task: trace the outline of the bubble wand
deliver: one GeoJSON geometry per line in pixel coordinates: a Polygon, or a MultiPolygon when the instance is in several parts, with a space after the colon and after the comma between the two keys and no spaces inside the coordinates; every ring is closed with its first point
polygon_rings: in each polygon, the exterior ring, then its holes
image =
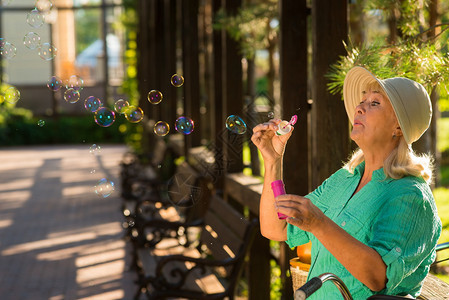
{"type": "Polygon", "coordinates": [[[298,118],[297,115],[293,115],[290,120],[288,122],[284,120],[279,124],[279,128],[276,132],[277,135],[284,135],[288,133],[292,130],[292,126],[296,123],[298,118]]]}
{"type": "Polygon", "coordinates": [[[290,120],[283,128],[283,129],[288,126],[291,125],[293,126],[297,121],[297,117],[298,119],[297,115],[293,115],[290,120]]]}

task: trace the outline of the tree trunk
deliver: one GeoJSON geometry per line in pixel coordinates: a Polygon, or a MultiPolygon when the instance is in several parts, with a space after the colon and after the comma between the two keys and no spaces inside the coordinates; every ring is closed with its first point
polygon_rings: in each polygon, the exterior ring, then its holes
{"type": "Polygon", "coordinates": [[[341,56],[346,54],[342,43],[347,37],[347,1],[341,0],[335,1],[315,0],[312,7],[313,59],[312,73],[313,78],[312,89],[313,102],[312,109],[312,144],[313,162],[312,175],[313,179],[312,186],[316,187],[342,166],[342,162],[346,160],[350,151],[349,128],[348,118],[340,95],[331,95],[327,89],[328,81],[325,76],[329,70],[329,66],[341,56]]]}

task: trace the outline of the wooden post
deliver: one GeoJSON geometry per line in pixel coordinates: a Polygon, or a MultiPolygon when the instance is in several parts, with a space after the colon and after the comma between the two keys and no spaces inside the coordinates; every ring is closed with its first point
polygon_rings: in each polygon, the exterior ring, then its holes
{"type": "Polygon", "coordinates": [[[171,81],[171,76],[177,73],[176,64],[177,64],[176,47],[177,33],[176,26],[177,22],[176,18],[177,4],[176,0],[164,0],[164,7],[163,11],[164,15],[164,33],[163,31],[165,49],[164,58],[164,66],[163,70],[164,72],[162,80],[162,87],[164,95],[164,99],[161,107],[162,111],[162,119],[166,121],[170,126],[170,132],[175,134],[174,125],[176,117],[177,103],[177,93],[179,88],[172,86],[171,81]]]}
{"type": "MultiPolygon", "coordinates": [[[[249,289],[249,300],[270,300],[271,282],[271,269],[270,262],[271,258],[270,245],[270,241],[261,235],[259,231],[256,235],[250,250],[248,267],[249,273],[248,283],[249,289]]],[[[254,218],[254,215],[250,213],[250,218],[254,218]]]]}
{"type": "MultiPolygon", "coordinates": [[[[137,35],[138,53],[138,62],[137,67],[138,77],[138,88],[140,96],[138,105],[141,107],[147,117],[145,118],[146,122],[153,118],[153,112],[147,99],[147,95],[149,91],[150,85],[154,77],[154,68],[150,68],[150,63],[154,55],[155,57],[153,44],[151,40],[153,36],[154,23],[154,0],[140,0],[138,4],[139,22],[137,35]]],[[[154,139],[154,133],[147,126],[143,126],[143,133],[141,146],[144,154],[149,154],[151,150],[154,139]]]]}
{"type": "MultiPolygon", "coordinates": [[[[242,71],[241,57],[239,44],[227,33],[224,34],[224,44],[223,63],[222,67],[224,72],[223,77],[223,104],[222,111],[225,119],[232,114],[243,117],[243,94],[242,71]]],[[[226,132],[225,139],[223,147],[225,156],[225,164],[227,172],[241,172],[243,169],[243,140],[244,136],[229,132],[226,132]]],[[[236,14],[241,6],[241,0],[225,0],[225,6],[228,15],[236,14]]],[[[220,125],[224,128],[225,124],[220,125]]]]}
{"type": "MultiPolygon", "coordinates": [[[[248,130],[246,135],[250,141],[252,134],[252,130],[260,121],[257,113],[255,108],[256,90],[256,86],[255,72],[256,66],[254,58],[247,58],[247,63],[246,80],[247,84],[246,89],[245,103],[246,113],[248,117],[247,126],[248,124],[248,130]]],[[[250,154],[250,164],[253,176],[261,176],[260,162],[258,150],[256,146],[251,142],[249,142],[250,154]]]]}
{"type": "MultiPolygon", "coordinates": [[[[165,63],[166,47],[164,32],[165,28],[164,15],[164,0],[154,0],[155,2],[153,16],[154,14],[154,21],[153,38],[151,42],[154,49],[154,56],[150,62],[150,66],[152,70],[154,78],[150,83],[150,90],[159,90],[164,96],[169,79],[164,78],[166,67],[165,63]]],[[[151,108],[154,112],[155,121],[165,121],[162,114],[163,108],[166,105],[170,102],[163,98],[162,102],[156,105],[151,105],[151,108]]],[[[172,127],[170,127],[171,131],[172,127]]]]}
{"type": "MultiPolygon", "coordinates": [[[[303,195],[309,193],[309,156],[308,133],[307,72],[307,27],[308,9],[306,0],[281,0],[280,5],[280,68],[282,115],[287,121],[292,116],[296,114],[298,118],[292,137],[289,139],[284,158],[284,182],[288,193],[303,195]]],[[[284,286],[282,299],[291,299],[293,295],[292,284],[291,278],[285,275],[289,269],[289,261],[293,256],[294,252],[284,243],[281,247],[280,263],[281,269],[281,280],[284,286]]]]}
{"type": "Polygon", "coordinates": [[[312,111],[312,151],[313,155],[312,178],[312,186],[315,187],[319,185],[328,177],[342,166],[342,161],[346,161],[350,151],[349,128],[348,118],[345,111],[341,95],[331,95],[327,89],[328,80],[325,76],[328,72],[331,64],[336,62],[339,56],[346,54],[343,43],[347,38],[347,1],[343,0],[328,1],[324,0],[313,0],[312,5],[312,32],[313,40],[312,85],[312,96],[313,100],[312,111]]]}
{"type": "MultiPolygon", "coordinates": [[[[211,124],[213,127],[213,142],[210,146],[213,151],[215,159],[215,186],[217,190],[222,191],[224,186],[224,177],[222,171],[224,162],[223,155],[223,140],[221,137],[223,134],[224,121],[226,117],[222,111],[223,101],[223,62],[222,58],[223,54],[223,40],[224,30],[213,30],[212,36],[213,60],[213,100],[211,104],[211,108],[214,122],[211,124]]],[[[222,0],[212,0],[212,19],[216,16],[219,10],[224,6],[222,0]]]]}
{"type": "MultiPolygon", "coordinates": [[[[199,68],[198,25],[198,20],[199,0],[190,0],[188,1],[182,1],[182,35],[183,57],[183,69],[185,81],[184,84],[184,115],[191,118],[198,123],[200,119],[200,96],[199,92],[200,88],[199,79],[199,68]]],[[[190,135],[186,136],[186,152],[187,154],[190,147],[201,146],[201,131],[197,130],[190,135]]],[[[197,126],[204,126],[207,124],[197,124],[197,126]]]]}

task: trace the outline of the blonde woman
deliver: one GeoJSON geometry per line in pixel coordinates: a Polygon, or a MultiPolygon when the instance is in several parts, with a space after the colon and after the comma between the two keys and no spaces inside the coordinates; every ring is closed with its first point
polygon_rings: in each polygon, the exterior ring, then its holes
{"type": "MultiPolygon", "coordinates": [[[[429,97],[422,85],[411,80],[399,77],[381,80],[362,67],[355,67],[349,71],[345,79],[343,92],[346,111],[353,126],[351,136],[359,148],[344,166],[325,181],[315,190],[304,197],[288,194],[274,198],[270,183],[282,178],[282,161],[286,144],[292,133],[280,136],[274,134],[281,120],[275,120],[256,126],[253,130],[252,140],[262,154],[265,165],[265,175],[260,207],[261,232],[266,238],[278,241],[286,241],[291,248],[312,241],[312,258],[309,278],[328,272],[333,273],[342,279],[349,289],[354,299],[365,299],[374,294],[403,295],[418,296],[424,280],[435,257],[435,247],[441,232],[441,224],[429,184],[432,179],[431,159],[427,156],[417,156],[410,147],[429,127],[432,111],[429,97]],[[277,213],[288,215],[288,219],[279,219],[277,213]]],[[[312,295],[309,299],[338,299],[342,296],[334,285],[328,283],[312,295]]]]}

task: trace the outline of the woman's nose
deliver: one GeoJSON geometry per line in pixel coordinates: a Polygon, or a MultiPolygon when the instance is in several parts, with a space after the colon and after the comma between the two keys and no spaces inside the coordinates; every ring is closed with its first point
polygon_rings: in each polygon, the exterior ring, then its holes
{"type": "Polygon", "coordinates": [[[358,114],[363,114],[365,112],[364,105],[365,104],[361,103],[360,104],[356,106],[355,111],[358,114]]]}

